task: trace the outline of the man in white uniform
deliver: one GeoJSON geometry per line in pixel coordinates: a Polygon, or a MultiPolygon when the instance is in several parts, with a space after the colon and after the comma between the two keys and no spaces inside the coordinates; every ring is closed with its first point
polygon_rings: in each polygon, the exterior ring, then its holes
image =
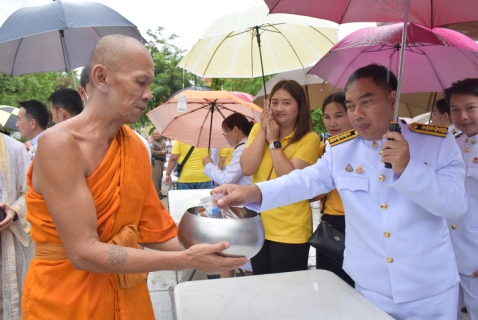
{"type": "Polygon", "coordinates": [[[464,165],[454,138],[445,127],[416,124],[407,125],[401,124],[401,132],[386,132],[393,117],[397,80],[385,67],[372,64],[357,70],[349,79],[346,86],[346,104],[348,117],[354,129],[329,139],[325,154],[316,164],[301,170],[296,170],[280,178],[250,186],[223,185],[213,191],[228,194],[218,204],[226,203],[235,205],[250,203],[251,208],[261,211],[303,200],[338,189],[344,205],[347,230],[343,269],[355,280],[357,290],[396,319],[451,319],[455,317],[459,278],[450,237],[445,218],[459,218],[467,210],[467,199],[464,189],[464,165]],[[392,163],[392,169],[385,168],[383,162],[392,163]]]}
{"type": "MultiPolygon", "coordinates": [[[[478,83],[478,79],[466,79],[455,83],[449,88],[445,90],[446,98],[450,105],[451,115],[453,122],[458,129],[465,133],[465,137],[457,140],[466,167],[465,188],[468,199],[468,211],[459,219],[448,219],[448,224],[456,256],[459,274],[461,279],[460,286],[460,295],[464,300],[470,320],[478,320],[478,201],[478,83]]],[[[459,309],[461,309],[463,301],[460,301],[459,309]]]]}
{"type": "Polygon", "coordinates": [[[20,108],[16,125],[22,137],[29,139],[30,145],[28,153],[31,159],[33,159],[37,150],[37,143],[39,138],[47,128],[48,123],[50,120],[50,116],[47,108],[42,102],[35,100],[29,100],[27,101],[19,102],[20,108]]]}

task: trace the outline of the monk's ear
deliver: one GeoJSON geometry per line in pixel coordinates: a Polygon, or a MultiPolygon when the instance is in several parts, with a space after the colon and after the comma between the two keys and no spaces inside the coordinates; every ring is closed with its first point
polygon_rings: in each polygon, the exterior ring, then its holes
{"type": "Polygon", "coordinates": [[[90,81],[93,85],[93,88],[99,89],[100,91],[105,92],[108,90],[107,79],[108,75],[108,71],[106,66],[98,64],[93,67],[90,76],[90,81]]]}

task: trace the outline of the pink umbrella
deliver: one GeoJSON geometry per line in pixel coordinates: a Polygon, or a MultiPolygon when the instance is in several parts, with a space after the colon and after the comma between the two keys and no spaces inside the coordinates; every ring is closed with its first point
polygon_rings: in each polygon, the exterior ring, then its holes
{"type": "Polygon", "coordinates": [[[252,102],[255,98],[254,96],[248,93],[235,91],[230,91],[231,94],[247,102],[252,102]]]}
{"type": "MultiPolygon", "coordinates": [[[[405,1],[360,0],[264,0],[270,10],[270,13],[288,13],[307,16],[334,21],[339,24],[351,22],[399,22],[404,20],[406,8],[405,1]]],[[[432,28],[449,24],[456,23],[474,21],[478,21],[478,0],[414,0],[410,1],[409,18],[409,22],[415,23],[432,28]]]]}
{"type": "Polygon", "coordinates": [[[148,113],[147,115],[151,121],[163,136],[184,142],[196,147],[204,147],[213,148],[230,147],[223,135],[222,124],[223,120],[233,113],[241,113],[249,119],[253,121],[260,121],[260,114],[263,110],[256,105],[243,100],[232,94],[226,91],[204,91],[186,90],[176,95],[166,102],[148,113]]]}
{"type": "MultiPolygon", "coordinates": [[[[439,92],[450,86],[452,82],[466,78],[478,76],[478,44],[469,38],[455,31],[443,28],[430,29],[425,27],[410,23],[408,28],[405,51],[405,59],[407,67],[403,70],[402,87],[402,92],[439,92]]],[[[343,88],[349,76],[357,69],[372,63],[382,64],[397,73],[400,47],[403,25],[402,23],[370,28],[363,28],[347,36],[333,47],[309,72],[324,79],[336,87],[343,88]]]]}

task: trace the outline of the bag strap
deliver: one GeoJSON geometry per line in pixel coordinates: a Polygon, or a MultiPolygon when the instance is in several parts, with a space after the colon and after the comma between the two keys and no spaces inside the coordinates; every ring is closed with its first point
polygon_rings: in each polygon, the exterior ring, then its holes
{"type": "Polygon", "coordinates": [[[193,146],[191,146],[191,147],[186,155],[184,159],[180,165],[181,167],[185,167],[184,166],[192,152],[195,147],[193,146]]]}
{"type": "MultiPolygon", "coordinates": [[[[267,180],[267,181],[270,180],[271,175],[274,168],[273,164],[268,175],[267,180]]],[[[283,151],[285,151],[290,144],[290,142],[284,147],[283,151]]]]}

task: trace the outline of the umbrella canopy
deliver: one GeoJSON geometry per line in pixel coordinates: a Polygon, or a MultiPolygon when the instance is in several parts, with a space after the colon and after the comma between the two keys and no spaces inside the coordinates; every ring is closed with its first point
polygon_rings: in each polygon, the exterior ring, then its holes
{"type": "Polygon", "coordinates": [[[248,93],[235,91],[230,91],[231,94],[247,102],[253,102],[254,98],[254,96],[248,93]]]}
{"type": "Polygon", "coordinates": [[[20,109],[14,107],[1,105],[0,108],[0,125],[3,127],[8,128],[12,130],[17,130],[16,124],[18,117],[18,113],[20,109]]]}
{"type": "Polygon", "coordinates": [[[123,34],[144,41],[135,25],[115,11],[108,7],[98,3],[90,2],[66,2],[57,0],[45,5],[21,8],[8,17],[0,29],[0,72],[10,75],[17,75],[31,73],[53,71],[68,71],[86,65],[92,50],[99,38],[112,34],[123,34]]]}
{"type": "Polygon", "coordinates": [[[197,86],[190,86],[192,87],[187,87],[179,90],[172,94],[168,100],[168,101],[178,94],[187,90],[204,91],[212,91],[214,90],[209,87],[197,86]]]}
{"type": "MultiPolygon", "coordinates": [[[[407,67],[404,69],[402,83],[402,92],[406,93],[415,92],[441,92],[455,81],[467,78],[474,78],[478,73],[478,44],[469,38],[455,31],[443,28],[437,28],[431,29],[410,23],[408,27],[405,50],[405,59],[407,67]]],[[[310,73],[323,78],[335,87],[343,88],[349,76],[357,69],[372,63],[382,64],[397,74],[403,23],[370,28],[363,28],[347,36],[334,46],[327,55],[311,68],[310,73]]]]}
{"type": "MultiPolygon", "coordinates": [[[[398,22],[403,21],[405,14],[405,1],[350,0],[313,0],[264,0],[269,8],[271,13],[288,13],[330,20],[341,24],[351,22],[398,22]]],[[[449,24],[472,21],[478,21],[478,0],[414,0],[410,1],[409,18],[409,22],[415,23],[432,28],[449,24]]]]}
{"type": "Polygon", "coordinates": [[[184,142],[196,147],[206,147],[213,148],[230,147],[223,135],[222,127],[222,123],[225,118],[234,113],[241,113],[249,119],[255,121],[259,121],[261,110],[258,106],[245,101],[226,91],[200,91],[186,90],[170,99],[169,101],[149,112],[147,116],[163,136],[184,142]],[[185,99],[186,110],[183,112],[179,111],[182,99],[185,99]]]}
{"type": "Polygon", "coordinates": [[[218,78],[252,78],[265,75],[278,73],[308,66],[314,63],[328,51],[337,42],[337,25],[333,22],[290,15],[268,15],[268,7],[262,6],[243,12],[224,16],[216,21],[180,62],[179,66],[202,77],[218,78]]]}

